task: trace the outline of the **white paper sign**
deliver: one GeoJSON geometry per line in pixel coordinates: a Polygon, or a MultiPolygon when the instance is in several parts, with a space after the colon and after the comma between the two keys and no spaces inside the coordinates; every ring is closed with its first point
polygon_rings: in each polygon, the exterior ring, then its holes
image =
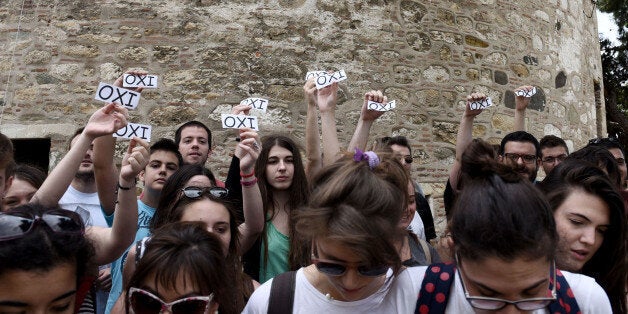
{"type": "Polygon", "coordinates": [[[534,87],[530,90],[519,90],[515,91],[516,96],[520,96],[527,97],[527,98],[531,97],[536,94],[537,90],[536,91],[536,87],[534,87]]]}
{"type": "Polygon", "coordinates": [[[260,110],[265,113],[266,112],[269,101],[265,99],[261,98],[248,98],[246,99],[241,101],[240,104],[248,105],[252,107],[252,109],[256,109],[260,110]]]}
{"type": "Polygon", "coordinates": [[[321,89],[332,84],[336,82],[339,82],[347,79],[347,77],[344,70],[340,70],[340,71],[332,73],[333,74],[325,74],[321,75],[316,78],[316,85],[317,89],[321,89]]]}
{"type": "Polygon", "coordinates": [[[308,71],[305,78],[306,81],[310,79],[311,78],[316,78],[327,73],[326,71],[308,71]]]}
{"type": "Polygon", "coordinates": [[[113,135],[113,137],[128,139],[130,139],[135,136],[147,141],[150,142],[152,129],[151,125],[144,125],[140,124],[128,123],[127,126],[117,131],[113,135]]]}
{"type": "Polygon", "coordinates": [[[145,75],[127,74],[123,74],[123,87],[129,87],[136,88],[134,87],[153,88],[158,88],[158,77],[154,75],[145,75]]]}
{"type": "Polygon", "coordinates": [[[489,107],[493,105],[490,97],[484,98],[486,99],[476,101],[472,101],[469,106],[471,110],[484,109],[489,107]]]}
{"type": "Polygon", "coordinates": [[[239,115],[229,114],[221,114],[222,126],[224,128],[230,128],[234,129],[245,128],[250,128],[259,131],[258,120],[256,116],[239,115]]]}
{"type": "Polygon", "coordinates": [[[98,87],[95,99],[98,100],[110,103],[118,103],[125,107],[129,109],[134,109],[138,106],[140,98],[140,93],[125,89],[121,88],[101,82],[98,87]]]}
{"type": "Polygon", "coordinates": [[[381,103],[369,100],[367,103],[367,109],[369,110],[384,111],[389,111],[396,108],[396,102],[397,101],[393,100],[387,103],[381,103]]]}

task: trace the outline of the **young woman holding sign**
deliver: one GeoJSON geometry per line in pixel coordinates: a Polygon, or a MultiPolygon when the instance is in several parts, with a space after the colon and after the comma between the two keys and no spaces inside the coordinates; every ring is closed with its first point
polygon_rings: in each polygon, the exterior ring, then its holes
{"type": "Polygon", "coordinates": [[[309,190],[300,151],[297,145],[291,138],[280,135],[271,135],[262,139],[262,148],[253,173],[241,173],[243,180],[255,176],[260,188],[264,206],[266,221],[261,238],[245,256],[245,271],[261,283],[291,269],[296,269],[307,262],[309,253],[303,243],[299,243],[295,237],[294,222],[294,213],[308,200],[309,190]]]}

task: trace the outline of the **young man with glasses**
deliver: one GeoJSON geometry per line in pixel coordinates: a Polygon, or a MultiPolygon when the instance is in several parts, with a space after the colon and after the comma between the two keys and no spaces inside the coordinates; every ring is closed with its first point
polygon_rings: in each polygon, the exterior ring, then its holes
{"type": "Polygon", "coordinates": [[[552,135],[546,135],[540,140],[541,156],[541,160],[543,169],[546,175],[548,175],[552,169],[566,159],[569,154],[568,148],[565,142],[562,138],[552,135]]]}
{"type": "Polygon", "coordinates": [[[532,135],[524,131],[516,131],[508,134],[502,139],[498,153],[498,160],[502,163],[513,167],[516,172],[527,179],[531,182],[535,182],[540,162],[540,145],[537,139],[532,135]]]}

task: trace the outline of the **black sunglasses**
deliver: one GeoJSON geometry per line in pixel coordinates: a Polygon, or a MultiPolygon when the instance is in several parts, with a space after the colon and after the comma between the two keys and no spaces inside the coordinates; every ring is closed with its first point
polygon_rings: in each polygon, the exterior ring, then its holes
{"type": "MultiPolygon", "coordinates": [[[[323,259],[317,258],[312,258],[312,262],[319,271],[329,276],[341,276],[345,274],[350,267],[345,263],[323,259]]],[[[368,277],[378,277],[386,274],[390,266],[386,265],[372,266],[367,266],[361,265],[356,267],[358,274],[368,277]]]]}
{"type": "Polygon", "coordinates": [[[27,213],[0,213],[0,241],[10,240],[20,238],[24,236],[33,230],[36,224],[43,223],[47,225],[53,232],[63,234],[84,234],[84,225],[79,215],[72,211],[66,210],[53,210],[45,213],[40,216],[34,215],[27,213]]]}
{"type": "Polygon", "coordinates": [[[196,199],[201,197],[204,193],[208,193],[210,195],[215,198],[222,199],[226,198],[228,195],[228,189],[219,187],[204,187],[190,186],[182,189],[182,194],[186,197],[192,199],[196,199]]]}

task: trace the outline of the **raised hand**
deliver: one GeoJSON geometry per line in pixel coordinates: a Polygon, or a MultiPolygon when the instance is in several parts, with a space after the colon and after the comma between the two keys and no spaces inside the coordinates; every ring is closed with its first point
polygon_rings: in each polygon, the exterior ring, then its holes
{"type": "Polygon", "coordinates": [[[120,181],[126,183],[135,182],[135,177],[143,170],[144,170],[150,158],[149,147],[149,143],[137,137],[133,137],[130,141],[127,151],[122,161],[120,172],[120,181]]]}
{"type": "Polygon", "coordinates": [[[318,106],[321,113],[330,112],[334,111],[337,103],[337,99],[338,83],[332,83],[332,84],[321,89],[317,91],[317,98],[316,102],[318,106]]]}
{"type": "Polygon", "coordinates": [[[481,93],[473,93],[467,96],[467,97],[464,115],[466,117],[474,117],[481,113],[484,109],[471,109],[471,103],[475,101],[482,101],[486,99],[487,97],[485,94],[481,93]]]}
{"type": "Polygon", "coordinates": [[[385,113],[385,111],[381,111],[373,110],[368,109],[368,101],[372,101],[380,103],[388,103],[388,98],[379,90],[374,90],[367,92],[364,96],[364,101],[361,110],[361,119],[365,121],[374,121],[385,113]]]}
{"type": "Polygon", "coordinates": [[[236,147],[235,152],[235,156],[239,158],[240,162],[240,169],[242,173],[251,173],[255,166],[256,160],[258,159],[261,149],[261,145],[259,140],[259,136],[257,132],[251,129],[247,128],[241,128],[240,131],[240,141],[236,147]]]}
{"type": "Polygon", "coordinates": [[[134,91],[140,93],[142,92],[143,88],[141,87],[134,88],[128,87],[123,87],[123,76],[125,74],[142,75],[146,75],[149,73],[148,72],[141,70],[130,70],[132,71],[127,71],[122,75],[117,78],[113,85],[117,87],[123,88],[134,91]]]}
{"type": "Polygon", "coordinates": [[[303,87],[306,98],[309,106],[316,106],[317,99],[318,95],[318,91],[316,87],[315,78],[311,78],[306,81],[306,82],[303,87]]]}
{"type": "Polygon", "coordinates": [[[128,111],[126,108],[115,103],[109,103],[92,114],[83,132],[86,135],[92,140],[98,137],[111,134],[127,125],[128,111]]]}
{"type": "MultiPolygon", "coordinates": [[[[530,97],[520,96],[516,96],[515,101],[515,109],[518,110],[526,110],[528,105],[529,105],[531,99],[530,97]]],[[[528,85],[524,86],[521,86],[514,90],[515,94],[517,94],[517,91],[524,91],[529,92],[535,87],[533,86],[528,85]]]]}

